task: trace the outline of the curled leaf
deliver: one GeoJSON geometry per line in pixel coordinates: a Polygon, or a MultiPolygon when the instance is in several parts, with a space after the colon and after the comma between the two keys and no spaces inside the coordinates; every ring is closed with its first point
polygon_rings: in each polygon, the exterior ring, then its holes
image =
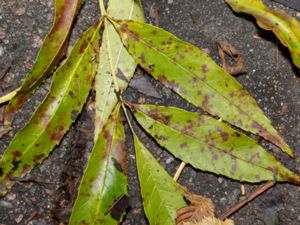
{"type": "Polygon", "coordinates": [[[137,136],[134,133],[134,140],[136,155],[136,159],[138,174],[141,190],[143,201],[143,205],[145,213],[151,225],[161,224],[166,225],[175,225],[176,211],[186,205],[183,196],[184,196],[184,192],[169,175],[139,140],[137,136]]]}
{"type": "Polygon", "coordinates": [[[135,117],[139,123],[160,145],[164,147],[176,157],[198,169],[211,172],[229,177],[236,180],[251,182],[260,182],[266,180],[288,181],[296,184],[300,184],[300,178],[292,172],[286,168],[269,153],[262,148],[257,142],[245,135],[236,131],[224,123],[213,118],[195,113],[172,107],[167,107],[151,105],[143,105],[129,104],[134,112],[135,117]]]}
{"type": "Polygon", "coordinates": [[[17,93],[13,95],[11,100],[7,106],[5,112],[5,124],[10,124],[12,121],[15,114],[27,99],[32,92],[41,84],[47,75],[49,75],[54,68],[57,63],[65,53],[66,49],[67,38],[68,38],[73,21],[80,6],[81,5],[80,0],[55,0],[55,15],[54,22],[52,28],[50,32],[46,37],[39,52],[34,65],[31,71],[27,75],[23,83],[17,93]]]}
{"type": "Polygon", "coordinates": [[[87,30],[77,42],[74,46],[67,60],[54,74],[50,91],[44,101],[38,108],[27,125],[15,135],[9,146],[5,151],[0,161],[0,195],[4,195],[11,187],[17,179],[24,176],[31,171],[32,168],[43,161],[53,149],[61,140],[82,109],[89,93],[96,70],[99,41],[99,34],[100,24],[96,24],[87,30]]]}
{"type": "Polygon", "coordinates": [[[107,121],[101,132],[99,134],[97,140],[90,156],[88,164],[83,176],[78,194],[72,213],[69,224],[90,224],[117,225],[122,220],[126,208],[120,208],[121,204],[127,201],[126,194],[127,196],[127,165],[125,149],[125,135],[123,126],[120,117],[120,106],[118,105],[107,121]]]}
{"type": "Polygon", "coordinates": [[[280,147],[286,153],[293,155],[293,152],[278,133],[272,126],[270,122],[265,116],[255,101],[243,87],[229,74],[216,65],[212,59],[198,48],[177,38],[173,35],[159,28],[141,22],[124,20],[122,21],[116,21],[115,25],[118,30],[123,42],[134,59],[148,72],[155,78],[193,104],[202,108],[211,114],[215,115],[232,124],[245,130],[259,135],[280,147]]]}
{"type": "Polygon", "coordinates": [[[245,64],[243,56],[227,41],[222,41],[218,42],[218,52],[221,59],[223,69],[227,72],[232,75],[236,75],[243,74],[247,72],[245,66],[245,64]],[[227,55],[233,59],[234,63],[232,66],[226,59],[226,55],[227,55]]]}
{"type": "Polygon", "coordinates": [[[232,8],[235,11],[249,14],[255,17],[259,26],[264,29],[272,31],[277,37],[281,42],[281,43],[289,49],[294,63],[300,69],[300,23],[297,19],[290,16],[282,10],[276,10],[268,8],[263,2],[262,0],[251,0],[253,1],[245,0],[225,0],[232,8]]]}

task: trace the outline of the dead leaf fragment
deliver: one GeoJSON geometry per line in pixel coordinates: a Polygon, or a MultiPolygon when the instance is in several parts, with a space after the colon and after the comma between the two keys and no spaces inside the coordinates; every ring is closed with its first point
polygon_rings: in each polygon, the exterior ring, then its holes
{"type": "Polygon", "coordinates": [[[190,203],[190,204],[178,210],[177,209],[176,218],[176,225],[234,225],[234,222],[231,220],[227,220],[223,221],[218,219],[214,217],[214,206],[211,200],[212,199],[202,197],[202,196],[191,194],[190,195],[189,193],[185,195],[186,201],[187,199],[190,203]]]}
{"type": "Polygon", "coordinates": [[[192,194],[186,194],[185,197],[190,203],[190,204],[178,210],[177,209],[176,218],[176,225],[183,225],[187,222],[191,222],[194,223],[202,221],[205,217],[213,217],[214,215],[214,206],[211,200],[211,199],[196,195],[192,194]]]}
{"type": "Polygon", "coordinates": [[[247,72],[246,70],[243,56],[237,51],[235,47],[234,47],[227,41],[222,41],[218,42],[218,52],[221,59],[223,69],[227,72],[232,75],[236,75],[243,74],[247,72]],[[232,66],[226,59],[226,55],[230,57],[233,61],[234,62],[232,66]]]}
{"type": "Polygon", "coordinates": [[[154,23],[157,27],[159,24],[159,19],[160,7],[155,3],[150,7],[150,11],[149,13],[150,17],[154,20],[154,23]]]}
{"type": "Polygon", "coordinates": [[[196,223],[192,223],[188,222],[189,223],[185,223],[182,225],[234,225],[233,221],[231,220],[227,220],[223,221],[213,217],[208,217],[204,218],[201,222],[196,223]]]}

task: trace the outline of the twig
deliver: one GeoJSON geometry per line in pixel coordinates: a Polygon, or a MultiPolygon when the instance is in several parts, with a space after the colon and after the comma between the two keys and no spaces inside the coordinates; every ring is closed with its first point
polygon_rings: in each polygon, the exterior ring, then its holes
{"type": "Polygon", "coordinates": [[[235,205],[233,206],[224,213],[219,217],[222,221],[223,220],[227,218],[234,213],[247,204],[267,190],[274,186],[277,183],[274,181],[269,181],[264,184],[260,186],[251,193],[243,200],[239,202],[235,205]]]}
{"type": "Polygon", "coordinates": [[[186,165],[186,163],[184,162],[182,162],[176,172],[173,178],[174,181],[177,181],[181,174],[186,165]]]}
{"type": "Polygon", "coordinates": [[[99,0],[101,15],[101,16],[105,16],[106,14],[106,12],[104,4],[104,0],[99,0]]]}

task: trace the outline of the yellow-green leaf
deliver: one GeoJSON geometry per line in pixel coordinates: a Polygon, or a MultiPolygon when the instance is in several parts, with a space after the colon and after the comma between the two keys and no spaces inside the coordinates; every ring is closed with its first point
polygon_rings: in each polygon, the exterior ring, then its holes
{"type": "Polygon", "coordinates": [[[5,194],[11,187],[17,178],[22,177],[29,173],[33,167],[43,161],[57,144],[60,142],[64,135],[81,111],[89,93],[96,70],[97,64],[97,59],[99,44],[99,34],[100,24],[96,24],[87,30],[78,41],[73,48],[66,62],[54,73],[50,91],[44,101],[38,108],[27,125],[17,133],[4,153],[0,161],[0,195],[5,194]]]}
{"type": "Polygon", "coordinates": [[[10,124],[18,110],[28,98],[31,93],[36,89],[51,72],[62,57],[65,53],[67,46],[67,41],[73,21],[80,6],[80,0],[55,0],[55,15],[54,22],[52,28],[50,32],[46,37],[39,52],[34,65],[31,71],[27,75],[23,83],[20,88],[16,94],[11,100],[7,106],[5,110],[5,123],[10,124]]]}
{"type": "Polygon", "coordinates": [[[292,156],[293,152],[274,128],[258,106],[256,102],[249,94],[235,79],[221,68],[205,53],[198,48],[181,40],[164,30],[141,22],[124,20],[122,21],[116,21],[115,25],[125,45],[130,53],[136,61],[138,63],[155,78],[193,104],[200,107],[211,114],[215,115],[232,124],[245,130],[259,135],[278,146],[285,152],[292,156]]]}
{"type": "Polygon", "coordinates": [[[160,145],[164,147],[176,157],[198,169],[223,175],[239,181],[255,182],[259,182],[267,180],[288,181],[296,184],[300,184],[300,178],[287,169],[269,153],[262,148],[257,142],[245,135],[236,131],[226,124],[208,116],[206,116],[176,108],[150,105],[138,105],[130,104],[136,118],[140,124],[160,145]]]}
{"type": "Polygon", "coordinates": [[[72,213],[69,224],[71,225],[84,224],[94,225],[98,224],[105,225],[117,225],[122,219],[124,212],[113,212],[113,209],[124,196],[127,195],[127,164],[125,148],[125,135],[123,126],[120,117],[120,107],[118,104],[117,106],[100,133],[90,156],[88,164],[83,176],[78,194],[72,213]]]}
{"type": "Polygon", "coordinates": [[[186,204],[184,200],[184,192],[180,189],[176,183],[169,175],[165,170],[156,160],[152,155],[144,146],[138,139],[138,138],[134,133],[134,139],[136,155],[136,160],[141,191],[143,202],[144,210],[147,217],[151,225],[156,225],[160,224],[165,225],[175,225],[176,211],[180,208],[184,207],[186,204]]]}
{"type": "Polygon", "coordinates": [[[270,30],[274,33],[284,46],[288,48],[291,54],[294,64],[300,69],[300,23],[297,19],[290,16],[283,10],[277,10],[268,8],[263,2],[262,0],[225,0],[232,8],[235,11],[249,14],[255,17],[258,25],[262,28],[266,30],[270,30]]]}
{"type": "MultiPolygon", "coordinates": [[[[118,77],[118,82],[119,86],[122,90],[126,89],[128,82],[134,74],[136,68],[136,64],[123,45],[116,31],[109,21],[104,21],[107,25],[107,30],[104,31],[102,44],[100,52],[101,64],[99,64],[98,73],[95,80],[96,98],[96,109],[94,137],[96,138],[116,104],[118,100],[114,90],[112,75],[109,59],[108,50],[108,45],[110,46],[111,52],[111,57],[115,71],[118,77]]],[[[122,7],[120,7],[120,0],[110,0],[107,11],[110,16],[120,19],[131,19],[144,21],[143,10],[140,1],[128,0],[122,0],[122,7]]]]}

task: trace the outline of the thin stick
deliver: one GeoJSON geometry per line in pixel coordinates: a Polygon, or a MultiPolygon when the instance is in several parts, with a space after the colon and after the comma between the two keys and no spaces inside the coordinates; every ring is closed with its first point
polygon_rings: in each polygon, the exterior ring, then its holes
{"type": "Polygon", "coordinates": [[[186,165],[186,163],[185,162],[181,162],[181,163],[175,174],[173,178],[174,181],[177,181],[179,178],[182,172],[186,165]]]}
{"type": "Polygon", "coordinates": [[[13,98],[20,89],[20,87],[19,87],[3,96],[0,97],[0,104],[1,104],[8,101],[13,98]]]}
{"type": "Polygon", "coordinates": [[[274,181],[269,181],[264,184],[260,186],[251,193],[243,200],[239,202],[235,205],[233,206],[224,213],[219,217],[222,221],[223,220],[227,218],[234,213],[247,204],[267,190],[274,186],[277,183],[274,181]]]}

